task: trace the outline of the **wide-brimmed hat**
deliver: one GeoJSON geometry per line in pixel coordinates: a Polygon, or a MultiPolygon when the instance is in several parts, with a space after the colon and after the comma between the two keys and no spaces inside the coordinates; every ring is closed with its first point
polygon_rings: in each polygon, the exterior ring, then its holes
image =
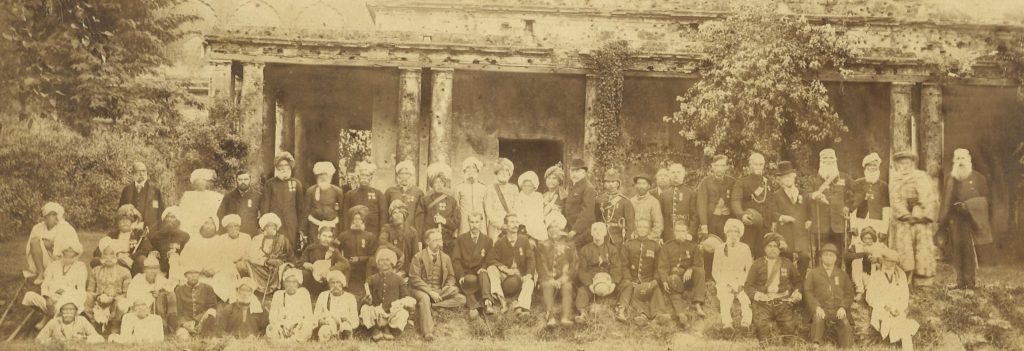
{"type": "Polygon", "coordinates": [[[632,182],[635,184],[636,183],[638,179],[642,179],[646,180],[649,184],[653,184],[653,180],[652,179],[648,174],[644,173],[641,173],[636,175],[632,178],[632,182]]]}
{"type": "Polygon", "coordinates": [[[903,159],[910,159],[916,161],[917,161],[918,157],[916,153],[912,151],[906,150],[908,151],[902,151],[898,152],[893,155],[893,160],[897,161],[903,159]]]}
{"type": "Polygon", "coordinates": [[[598,272],[594,277],[590,289],[593,293],[599,297],[609,296],[614,290],[615,287],[610,274],[603,272],[598,272]]]}
{"type": "Polygon", "coordinates": [[[775,176],[782,176],[794,173],[797,173],[790,161],[783,161],[778,164],[777,170],[775,172],[775,176]]]}
{"type": "Polygon", "coordinates": [[[522,289],[523,282],[521,277],[517,275],[511,275],[502,281],[501,284],[502,290],[506,296],[515,295],[519,294],[522,289]]]}

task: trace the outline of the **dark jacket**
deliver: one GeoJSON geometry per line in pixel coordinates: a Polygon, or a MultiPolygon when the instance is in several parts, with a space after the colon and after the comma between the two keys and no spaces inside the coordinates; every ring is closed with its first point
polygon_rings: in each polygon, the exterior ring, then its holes
{"type": "Polygon", "coordinates": [[[382,306],[386,311],[390,311],[391,305],[393,302],[410,295],[408,288],[404,283],[404,278],[395,271],[391,271],[390,273],[378,272],[368,278],[367,283],[369,287],[370,304],[374,306],[382,306]]]}
{"type": "Polygon", "coordinates": [[[493,266],[499,266],[512,267],[514,262],[519,272],[523,275],[532,274],[536,273],[534,250],[530,246],[528,237],[521,234],[517,235],[517,240],[513,243],[508,240],[508,236],[503,233],[488,253],[485,265],[488,267],[493,266]]]}
{"type": "MultiPolygon", "coordinates": [[[[749,174],[736,180],[734,184],[731,196],[731,210],[734,217],[740,218],[746,209],[752,209],[758,211],[765,219],[761,227],[766,228],[770,227],[771,220],[765,216],[767,216],[768,199],[775,189],[766,176],[762,175],[757,175],[749,174]]],[[[756,230],[755,234],[761,232],[756,230]]]]}
{"type": "Polygon", "coordinates": [[[696,236],[697,212],[696,193],[686,185],[671,186],[661,193],[659,198],[665,224],[662,238],[665,242],[673,239],[675,222],[681,221],[687,224],[690,233],[696,236]]]}
{"type": "MultiPolygon", "coordinates": [[[[766,257],[762,257],[754,261],[748,274],[745,286],[746,293],[753,299],[755,292],[767,293],[767,288],[769,281],[769,265],[766,257]]],[[[797,268],[789,258],[781,257],[776,258],[781,261],[779,273],[779,293],[786,294],[790,294],[794,291],[799,290],[802,286],[802,279],[798,273],[797,268]]]]}
{"type": "MultiPolygon", "coordinates": [[[[731,202],[731,194],[735,183],[735,179],[725,174],[721,179],[717,179],[710,175],[707,176],[699,183],[696,191],[697,195],[697,212],[700,225],[710,225],[710,219],[714,212],[719,201],[723,202],[727,212],[727,216],[731,214],[729,207],[731,202]]],[[[724,228],[708,228],[710,233],[717,234],[721,234],[724,228]]]]}
{"type": "MultiPolygon", "coordinates": [[[[388,206],[385,202],[384,194],[380,190],[368,186],[357,188],[349,191],[345,194],[343,203],[345,207],[343,213],[347,213],[348,209],[358,205],[366,206],[369,210],[364,219],[366,230],[375,233],[379,233],[384,223],[388,206]]],[[[341,228],[349,228],[351,223],[349,216],[342,216],[344,224],[341,228]]]]}
{"type": "Polygon", "coordinates": [[[993,238],[989,214],[989,204],[988,199],[989,191],[986,177],[977,171],[973,171],[965,181],[956,181],[951,175],[947,176],[943,188],[939,219],[940,233],[936,236],[946,236],[948,230],[955,229],[948,226],[951,214],[957,212],[953,209],[960,203],[963,211],[966,211],[974,225],[974,241],[976,245],[992,244],[993,238]]]}
{"type": "Polygon", "coordinates": [[[853,198],[849,209],[857,211],[855,214],[857,218],[865,218],[878,220],[882,219],[883,213],[882,208],[890,206],[889,186],[886,182],[880,179],[872,184],[867,183],[866,178],[861,178],[854,181],[852,186],[853,198]]]}
{"type": "Polygon", "coordinates": [[[769,197],[768,204],[768,213],[765,220],[769,223],[775,223],[775,231],[784,237],[788,247],[786,251],[808,254],[810,253],[810,237],[805,225],[806,221],[810,219],[809,215],[811,206],[809,204],[810,200],[808,196],[798,190],[798,200],[795,204],[786,193],[784,189],[778,189],[769,197]],[[779,216],[786,215],[796,218],[794,222],[785,224],[779,223],[779,216]]]}
{"type": "Polygon", "coordinates": [[[855,291],[851,279],[841,267],[836,266],[833,270],[833,276],[828,276],[824,268],[819,266],[807,272],[807,276],[804,281],[804,286],[803,297],[810,311],[814,311],[819,307],[830,313],[834,312],[841,307],[849,311],[854,299],[855,291]]]}
{"type": "MultiPolygon", "coordinates": [[[[279,232],[285,235],[288,240],[295,245],[299,245],[298,231],[305,230],[306,222],[306,205],[304,193],[306,189],[300,181],[294,178],[284,180],[274,177],[264,183],[260,209],[260,214],[274,213],[279,217],[282,223],[279,232]]],[[[254,237],[258,233],[251,233],[254,237]]]]}
{"type": "Polygon", "coordinates": [[[488,234],[481,232],[478,237],[475,243],[470,233],[465,233],[459,236],[456,240],[452,257],[456,279],[462,278],[465,274],[476,274],[480,270],[486,268],[485,263],[492,248],[492,242],[488,234]]]}
{"type": "Polygon", "coordinates": [[[846,221],[844,209],[850,206],[854,197],[852,190],[852,179],[843,172],[837,177],[822,192],[830,204],[826,205],[809,197],[820,189],[825,181],[819,174],[810,177],[808,185],[804,190],[810,203],[812,220],[811,233],[826,233],[830,231],[834,233],[846,233],[846,221]]]}
{"type": "Polygon", "coordinates": [[[611,244],[606,241],[603,245],[599,246],[593,243],[588,244],[579,250],[578,261],[578,277],[583,286],[589,286],[593,283],[593,279],[596,274],[601,272],[608,273],[611,277],[613,282],[617,282],[621,281],[621,271],[622,267],[621,254],[614,249],[611,244]]]}
{"type": "Polygon", "coordinates": [[[565,201],[565,205],[564,213],[567,220],[567,231],[576,231],[577,247],[590,242],[590,237],[589,233],[591,225],[595,222],[596,200],[597,193],[588,178],[571,185],[568,192],[568,196],[565,201]]]}
{"type": "MultiPolygon", "coordinates": [[[[410,267],[408,282],[409,287],[413,289],[425,291],[434,291],[428,281],[430,274],[430,269],[433,269],[434,264],[431,259],[431,254],[429,249],[424,249],[417,253],[413,258],[410,267]]],[[[439,252],[441,265],[441,287],[449,286],[456,287],[456,276],[455,278],[451,258],[442,251],[439,252]]]]}
{"type": "Polygon", "coordinates": [[[656,278],[657,266],[657,254],[662,246],[658,242],[647,238],[642,239],[633,239],[626,242],[622,245],[623,273],[622,281],[629,281],[639,283],[649,282],[656,278]]]}
{"type": "MultiPolygon", "coordinates": [[[[408,214],[406,216],[406,221],[410,226],[415,226],[415,219],[413,215],[414,208],[425,193],[414,184],[403,190],[400,186],[396,185],[385,190],[384,194],[385,200],[385,204],[390,207],[391,203],[396,200],[402,200],[408,210],[408,214]]],[[[391,223],[389,211],[386,216],[386,223],[391,223]]]]}
{"type": "Polygon", "coordinates": [[[569,279],[575,279],[577,273],[578,261],[575,246],[571,243],[565,244],[560,253],[554,246],[558,244],[537,248],[537,265],[538,277],[537,281],[542,283],[548,281],[556,280],[565,277],[569,279]]]}
{"type": "Polygon", "coordinates": [[[416,206],[414,215],[416,226],[422,233],[429,229],[441,227],[443,239],[447,242],[451,241],[455,238],[455,234],[460,226],[461,215],[457,200],[449,194],[438,192],[432,192],[422,197],[416,206]],[[442,224],[435,222],[434,217],[438,214],[445,218],[446,223],[442,224]]]}
{"type": "Polygon", "coordinates": [[[241,223],[240,232],[254,236],[259,234],[258,219],[260,215],[261,199],[260,193],[256,190],[251,188],[244,193],[240,192],[237,188],[224,195],[223,200],[218,210],[218,218],[222,218],[227,215],[234,214],[241,216],[241,223]]]}
{"type": "Polygon", "coordinates": [[[129,204],[133,205],[141,214],[146,227],[150,228],[154,232],[159,229],[161,216],[166,206],[161,192],[157,187],[153,186],[151,181],[146,181],[142,190],[137,189],[134,183],[129,184],[122,190],[118,206],[129,204]]]}
{"type": "Polygon", "coordinates": [[[635,211],[631,201],[620,194],[613,195],[604,195],[595,210],[595,220],[607,224],[607,237],[612,244],[619,245],[632,238],[635,233],[635,211]]]}
{"type": "Polygon", "coordinates": [[[661,248],[657,255],[657,276],[660,282],[667,282],[670,275],[674,274],[680,274],[687,269],[698,269],[703,270],[704,264],[703,254],[697,244],[691,241],[687,241],[675,239],[664,244],[661,248]]]}
{"type": "Polygon", "coordinates": [[[422,243],[419,235],[416,229],[407,223],[398,225],[387,223],[383,228],[378,241],[378,248],[386,246],[396,251],[398,258],[398,269],[402,271],[407,271],[409,264],[413,255],[420,250],[422,243]]]}

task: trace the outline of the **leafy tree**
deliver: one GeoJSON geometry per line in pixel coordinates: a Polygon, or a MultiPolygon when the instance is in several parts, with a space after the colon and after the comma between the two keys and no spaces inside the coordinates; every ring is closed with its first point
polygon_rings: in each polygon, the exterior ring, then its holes
{"type": "Polygon", "coordinates": [[[594,145],[594,174],[602,174],[607,168],[621,168],[626,157],[624,148],[625,142],[623,135],[623,118],[621,114],[623,96],[624,72],[634,61],[635,53],[629,47],[627,41],[614,41],[606,44],[585,58],[584,63],[591,70],[597,86],[594,109],[594,124],[595,136],[593,141],[594,145]]]}
{"type": "Polygon", "coordinates": [[[754,149],[774,159],[784,156],[792,158],[808,147],[838,141],[838,136],[847,129],[829,102],[826,88],[816,77],[824,70],[840,70],[851,57],[851,53],[842,35],[829,25],[818,26],[810,25],[805,18],[775,14],[772,4],[757,3],[742,6],[725,20],[702,23],[698,36],[705,45],[701,80],[679,99],[681,109],[664,120],[681,126],[680,134],[707,154],[722,153],[739,160],[754,149]]]}
{"type": "Polygon", "coordinates": [[[0,98],[14,102],[14,112],[23,120],[36,116],[55,118],[80,131],[88,131],[93,118],[107,118],[115,121],[124,117],[142,117],[158,119],[167,116],[133,113],[139,99],[162,103],[158,97],[185,93],[176,87],[150,84],[138,78],[154,75],[161,66],[171,63],[164,47],[180,37],[180,27],[194,17],[176,14],[171,9],[184,0],[0,0],[0,22],[5,24],[0,30],[0,76],[7,84],[0,86],[0,98]]]}

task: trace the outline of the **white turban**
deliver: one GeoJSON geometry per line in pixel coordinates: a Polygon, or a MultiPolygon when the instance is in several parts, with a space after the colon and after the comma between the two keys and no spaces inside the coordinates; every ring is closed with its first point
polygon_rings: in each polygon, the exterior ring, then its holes
{"type": "Polygon", "coordinates": [[[337,281],[341,281],[343,286],[347,286],[347,279],[344,273],[340,271],[336,270],[331,270],[331,271],[327,273],[326,278],[328,282],[337,281]]]}
{"type": "Polygon", "coordinates": [[[496,164],[495,173],[496,173],[502,170],[507,170],[511,174],[514,170],[514,165],[512,161],[506,158],[499,158],[496,164]]]}
{"type": "Polygon", "coordinates": [[[971,156],[969,150],[961,148],[957,148],[959,149],[954,150],[953,155],[955,157],[959,156],[969,158],[970,160],[971,156]]]}
{"type": "Polygon", "coordinates": [[[397,255],[394,251],[389,248],[385,247],[381,247],[376,253],[375,262],[385,258],[390,259],[390,262],[397,262],[397,255]]]}
{"type": "Polygon", "coordinates": [[[98,246],[100,252],[103,253],[109,249],[115,253],[129,252],[128,242],[124,240],[117,240],[112,238],[108,236],[105,236],[99,241],[98,246]]]}
{"type": "Polygon", "coordinates": [[[301,270],[294,268],[290,268],[285,270],[282,276],[282,282],[286,281],[291,278],[297,279],[298,284],[302,285],[303,281],[303,274],[301,270]]]}
{"type": "Polygon", "coordinates": [[[727,219],[724,225],[724,232],[727,233],[731,230],[737,230],[741,237],[744,233],[745,229],[744,223],[739,220],[734,218],[729,218],[731,219],[727,219]]]}
{"type": "Polygon", "coordinates": [[[282,223],[280,218],[276,214],[272,213],[267,213],[261,216],[258,223],[261,229],[265,228],[268,224],[275,224],[279,228],[281,227],[282,223]]]}
{"type": "Polygon", "coordinates": [[[143,261],[143,267],[146,268],[160,268],[159,260],[152,256],[147,256],[143,261]]]}
{"type": "Polygon", "coordinates": [[[831,156],[832,158],[836,158],[836,153],[834,149],[829,148],[825,149],[824,149],[819,152],[819,158],[823,158],[827,156],[831,156]]]}
{"type": "Polygon", "coordinates": [[[326,174],[332,176],[333,176],[336,171],[334,165],[330,162],[316,162],[313,167],[313,174],[317,176],[322,174],[326,174]]]}
{"type": "Polygon", "coordinates": [[[203,180],[212,181],[216,176],[216,172],[210,169],[201,168],[194,170],[191,174],[190,179],[190,183],[195,183],[199,180],[203,180]]]}
{"type": "Polygon", "coordinates": [[[83,308],[85,304],[86,297],[83,292],[75,291],[67,292],[61,295],[54,307],[54,314],[55,318],[60,318],[62,306],[63,307],[71,303],[76,309],[76,316],[84,312],[83,308]]]}
{"type": "Polygon", "coordinates": [[[364,161],[356,163],[354,170],[355,174],[373,174],[376,170],[376,166],[372,163],[364,161]]]}
{"type": "Polygon", "coordinates": [[[164,211],[161,216],[161,220],[165,220],[169,216],[173,216],[176,218],[180,219],[179,213],[180,209],[178,206],[171,206],[166,208],[165,207],[164,211]]]}
{"type": "Polygon", "coordinates": [[[222,220],[221,221],[221,225],[222,227],[226,227],[230,225],[241,225],[241,218],[239,215],[235,214],[231,214],[224,216],[222,220]]]}
{"type": "Polygon", "coordinates": [[[395,173],[398,174],[404,172],[410,173],[411,174],[415,174],[415,167],[412,161],[406,160],[398,163],[395,168],[395,173]]]}
{"type": "Polygon", "coordinates": [[[539,186],[539,181],[538,177],[536,173],[532,171],[527,171],[519,176],[518,180],[518,184],[521,188],[526,181],[531,181],[535,187],[539,186]]]}
{"type": "Polygon", "coordinates": [[[442,163],[434,163],[429,165],[427,169],[427,176],[428,184],[432,184],[434,179],[440,177],[446,180],[446,181],[450,181],[452,172],[451,167],[446,164],[442,163]]]}
{"type": "Polygon", "coordinates": [[[464,173],[467,168],[472,167],[476,167],[478,171],[482,169],[482,163],[477,158],[470,156],[472,157],[468,157],[462,162],[462,166],[461,169],[464,173]]]}
{"type": "Polygon", "coordinates": [[[63,207],[59,204],[54,202],[48,202],[42,207],[42,211],[43,217],[51,213],[55,213],[59,219],[63,219],[65,211],[63,207]]]}
{"type": "Polygon", "coordinates": [[[564,215],[559,212],[561,211],[551,211],[545,216],[544,221],[548,229],[549,228],[556,228],[560,229],[565,228],[567,224],[567,220],[564,215]]]}
{"type": "Polygon", "coordinates": [[[54,253],[62,253],[66,250],[70,250],[75,251],[76,255],[80,255],[83,251],[82,245],[77,237],[70,238],[68,237],[58,236],[54,243],[54,253]]]}
{"type": "Polygon", "coordinates": [[[863,158],[862,163],[862,167],[866,167],[868,165],[872,163],[881,163],[881,159],[879,155],[876,153],[870,153],[863,158]]]}

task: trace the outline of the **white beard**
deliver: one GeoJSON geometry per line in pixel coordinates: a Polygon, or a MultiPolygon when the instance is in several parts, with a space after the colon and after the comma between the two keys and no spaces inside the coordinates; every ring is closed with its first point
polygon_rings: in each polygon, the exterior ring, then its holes
{"type": "Polygon", "coordinates": [[[875,170],[877,171],[865,171],[865,180],[870,184],[876,184],[880,177],[880,170],[875,170]]]}
{"type": "Polygon", "coordinates": [[[825,165],[824,164],[819,167],[818,175],[824,179],[833,179],[839,176],[838,164],[825,165]]]}
{"type": "Polygon", "coordinates": [[[275,177],[280,179],[282,180],[286,180],[290,178],[292,174],[291,170],[285,171],[286,172],[281,172],[277,170],[275,170],[275,177]]]}
{"type": "Polygon", "coordinates": [[[965,163],[955,164],[951,172],[951,176],[955,179],[959,181],[965,180],[973,171],[971,162],[963,162],[965,163]]]}

